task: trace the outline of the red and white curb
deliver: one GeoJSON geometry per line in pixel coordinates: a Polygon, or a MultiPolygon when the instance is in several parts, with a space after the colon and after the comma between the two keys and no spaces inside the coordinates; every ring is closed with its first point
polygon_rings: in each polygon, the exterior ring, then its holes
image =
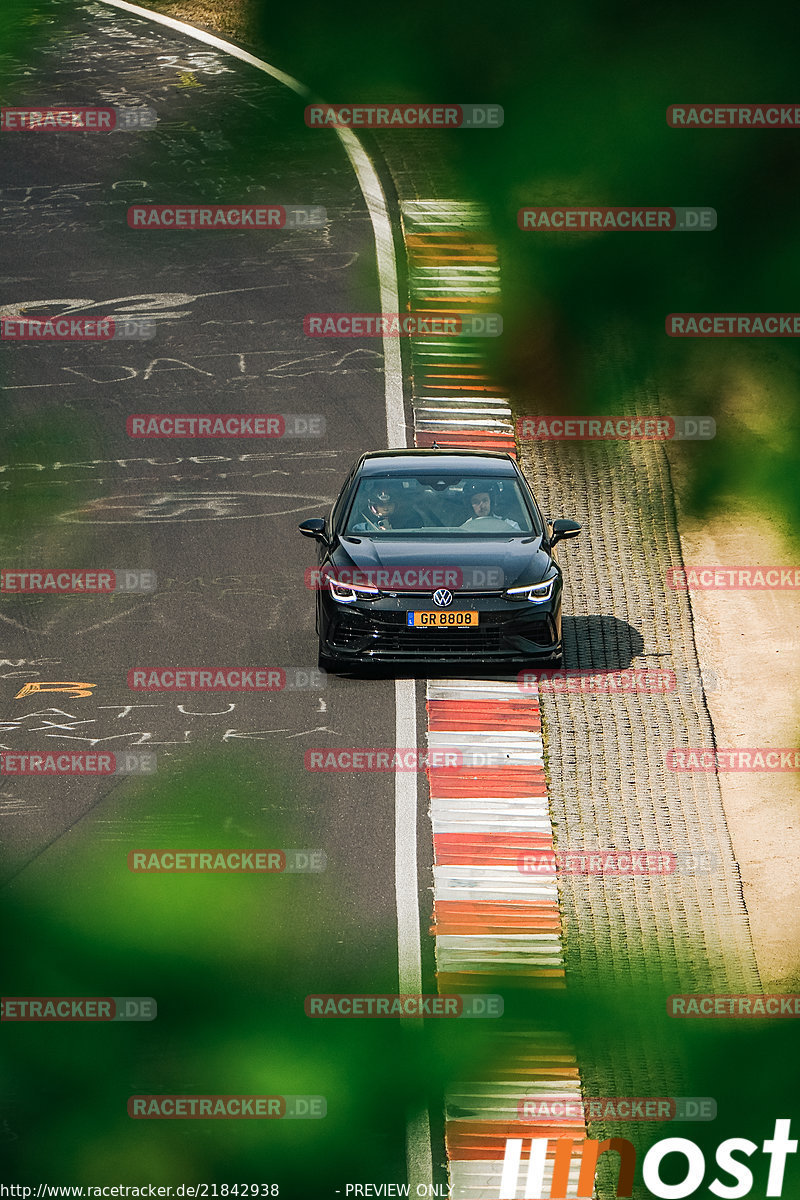
{"type": "MultiPolygon", "coordinates": [[[[478,316],[497,310],[500,294],[500,273],[496,247],[481,233],[486,219],[477,205],[453,201],[409,201],[401,204],[401,217],[408,264],[409,291],[415,313],[460,312],[478,316]]],[[[481,338],[412,338],[413,386],[412,402],[417,447],[430,447],[435,440],[438,446],[501,450],[517,457],[511,408],[488,374],[481,338]]]]}
{"type": "MultiPolygon", "coordinates": [[[[460,749],[466,759],[503,759],[502,765],[429,771],[434,849],[434,925],[438,986],[444,992],[503,990],[501,981],[511,979],[515,987],[560,988],[564,986],[563,952],[556,873],[528,875],[519,871],[518,862],[522,853],[554,851],[545,780],[538,697],[521,695],[515,683],[443,679],[427,684],[428,747],[460,749]]],[[[513,1031],[495,1036],[496,1071],[482,1079],[463,1082],[447,1096],[446,1142],[454,1200],[498,1198],[507,1139],[558,1136],[579,1139],[587,1136],[583,1122],[520,1121],[520,1102],[540,1096],[581,1102],[580,1080],[575,1055],[559,1035],[546,1031],[513,1031]]]]}
{"type": "MultiPolygon", "coordinates": [[[[527,874],[519,869],[520,856],[532,852],[555,853],[547,790],[538,693],[521,692],[515,681],[444,679],[427,683],[428,746],[460,750],[465,767],[428,770],[434,850],[433,927],[438,985],[443,992],[502,992],[503,979],[517,987],[560,989],[565,987],[561,922],[556,872],[527,874]]],[[[555,1031],[511,1028],[495,1035],[497,1067],[476,1080],[462,1081],[448,1094],[445,1133],[453,1200],[487,1200],[524,1195],[527,1164],[519,1158],[526,1139],[568,1137],[580,1142],[587,1136],[583,1120],[519,1120],[521,1102],[539,1097],[581,1101],[580,1075],[572,1047],[555,1031]]],[[[511,406],[492,378],[481,340],[412,338],[412,401],[416,446],[505,451],[517,457],[511,406]]],[[[496,248],[484,232],[489,223],[478,205],[447,201],[417,201],[401,204],[412,310],[485,313],[499,308],[500,280],[496,248]]],[[[578,1162],[570,1172],[569,1194],[576,1195],[578,1162]]],[[[544,1175],[547,1191],[552,1174],[552,1155],[544,1175]]]]}

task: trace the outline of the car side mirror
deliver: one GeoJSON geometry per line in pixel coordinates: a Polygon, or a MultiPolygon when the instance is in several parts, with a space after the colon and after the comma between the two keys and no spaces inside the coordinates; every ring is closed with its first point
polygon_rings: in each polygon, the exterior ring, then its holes
{"type": "Polygon", "coordinates": [[[577,537],[583,527],[572,519],[557,519],[552,522],[552,535],[550,539],[550,545],[553,546],[560,541],[577,537]]]}
{"type": "Polygon", "coordinates": [[[301,523],[298,527],[302,535],[313,539],[327,545],[328,540],[325,531],[325,521],[321,518],[312,518],[301,523]]]}

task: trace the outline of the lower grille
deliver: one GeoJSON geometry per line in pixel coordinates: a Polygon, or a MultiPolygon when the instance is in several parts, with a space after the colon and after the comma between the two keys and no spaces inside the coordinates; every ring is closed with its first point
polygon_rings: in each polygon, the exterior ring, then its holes
{"type": "Polygon", "coordinates": [[[502,637],[500,628],[489,628],[481,631],[480,626],[471,630],[456,631],[432,630],[423,633],[410,628],[407,633],[403,631],[389,635],[383,634],[376,641],[376,646],[388,651],[407,652],[440,652],[499,651],[502,647],[502,637]]]}
{"type": "Polygon", "coordinates": [[[373,614],[350,613],[340,619],[330,637],[332,648],[363,653],[371,656],[399,654],[420,655],[453,654],[514,653],[513,645],[509,645],[509,639],[524,638],[544,647],[552,645],[554,640],[552,625],[546,620],[532,622],[510,621],[507,614],[500,612],[481,613],[479,626],[461,629],[436,628],[418,629],[407,625],[405,613],[373,614]]]}

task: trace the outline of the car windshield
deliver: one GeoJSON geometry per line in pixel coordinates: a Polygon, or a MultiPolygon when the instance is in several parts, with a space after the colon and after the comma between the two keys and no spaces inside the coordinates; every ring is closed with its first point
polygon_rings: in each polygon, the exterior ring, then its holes
{"type": "Polygon", "coordinates": [[[399,533],[443,537],[488,537],[529,536],[542,532],[528,508],[517,480],[508,476],[474,476],[439,478],[430,475],[414,476],[386,475],[363,478],[359,485],[347,519],[345,535],[391,536],[399,533]]]}

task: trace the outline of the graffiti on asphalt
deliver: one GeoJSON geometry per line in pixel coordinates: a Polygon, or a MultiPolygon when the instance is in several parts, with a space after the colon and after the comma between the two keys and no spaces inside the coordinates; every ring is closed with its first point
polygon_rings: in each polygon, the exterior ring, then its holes
{"type": "Polygon", "coordinates": [[[36,693],[62,693],[72,698],[93,697],[93,689],[98,685],[93,683],[62,681],[53,682],[36,681],[26,683],[13,699],[20,699],[36,693]]]}

